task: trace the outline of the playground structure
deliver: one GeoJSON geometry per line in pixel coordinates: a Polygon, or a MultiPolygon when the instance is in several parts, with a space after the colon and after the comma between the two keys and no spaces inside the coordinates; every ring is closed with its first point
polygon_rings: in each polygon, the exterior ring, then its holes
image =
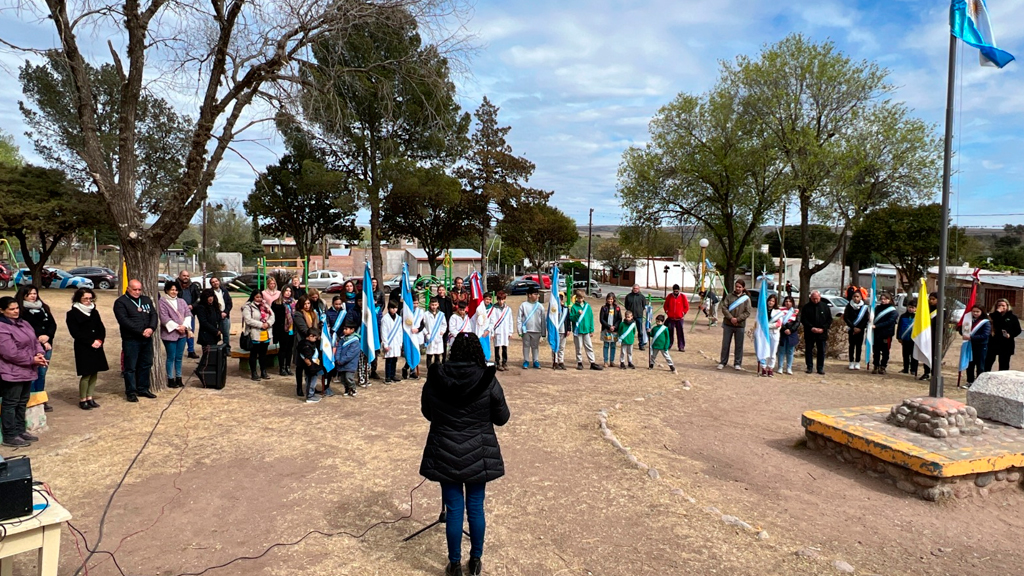
{"type": "MultiPolygon", "coordinates": [[[[713,307],[709,302],[706,295],[714,291],[717,283],[720,289],[723,285],[723,281],[721,276],[717,271],[714,266],[707,258],[703,258],[699,268],[699,274],[695,274],[699,279],[692,297],[700,297],[700,310],[705,312],[709,327],[717,325],[717,314],[713,307]]],[[[691,332],[695,329],[697,322],[696,319],[691,325],[691,332]]]]}

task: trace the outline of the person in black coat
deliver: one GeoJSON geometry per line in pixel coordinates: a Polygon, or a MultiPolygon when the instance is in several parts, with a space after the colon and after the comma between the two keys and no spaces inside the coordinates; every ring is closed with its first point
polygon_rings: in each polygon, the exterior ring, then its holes
{"type": "MultiPolygon", "coordinates": [[[[21,317],[32,326],[39,341],[45,351],[45,358],[49,361],[52,356],[52,347],[56,329],[56,323],[48,305],[42,300],[35,286],[27,286],[20,288],[15,298],[21,307],[21,317]]],[[[38,378],[32,382],[30,389],[31,394],[44,392],[45,388],[48,366],[38,366],[38,378]]],[[[44,406],[44,411],[49,413],[53,410],[47,402],[44,406]]]]}
{"type": "Polygon", "coordinates": [[[95,294],[90,288],[79,288],[72,297],[73,306],[66,314],[66,325],[74,343],[76,373],[80,376],[79,391],[79,407],[84,410],[101,407],[93,398],[98,373],[109,369],[103,346],[106,336],[105,326],[95,305],[95,294]]]}
{"type": "Polygon", "coordinates": [[[885,374],[890,354],[891,343],[899,320],[898,313],[889,294],[884,292],[879,295],[879,302],[874,311],[873,334],[873,345],[872,374],[885,374]]]}
{"type": "Polygon", "coordinates": [[[995,311],[990,314],[991,331],[985,363],[985,371],[991,371],[998,357],[998,367],[1000,371],[1008,370],[1010,365],[1010,359],[1015,350],[1014,339],[1021,334],[1022,330],[1019,319],[1013,314],[1008,300],[1001,298],[996,301],[995,311]]]}
{"type": "Polygon", "coordinates": [[[431,422],[419,474],[441,484],[444,505],[447,511],[446,526],[449,562],[445,572],[447,576],[462,576],[461,547],[464,509],[468,517],[471,546],[468,570],[471,575],[480,574],[485,525],[483,505],[486,483],[504,475],[504,465],[494,427],[503,425],[511,418],[502,388],[495,376],[496,368],[486,364],[482,347],[477,336],[472,333],[463,333],[454,338],[447,363],[430,365],[421,398],[421,413],[431,422]]]}
{"type": "Polygon", "coordinates": [[[814,362],[816,357],[817,365],[817,373],[823,375],[828,333],[833,320],[829,306],[821,299],[820,292],[815,290],[811,292],[809,301],[802,306],[799,313],[804,330],[804,335],[806,359],[806,372],[811,374],[814,370],[814,362]],[[816,349],[816,354],[812,351],[816,349]]]}
{"type": "Polygon", "coordinates": [[[150,391],[151,384],[150,380],[153,357],[153,345],[152,338],[159,325],[158,311],[152,300],[142,293],[142,283],[137,279],[130,279],[126,293],[116,299],[113,306],[114,315],[118,323],[122,342],[123,364],[123,374],[127,401],[138,402],[138,396],[153,398],[158,397],[150,391]]]}
{"type": "MultiPolygon", "coordinates": [[[[866,330],[870,321],[869,314],[870,308],[863,300],[859,291],[854,293],[844,311],[843,319],[847,326],[847,330],[849,347],[848,351],[849,369],[854,370],[859,370],[864,339],[866,330]]],[[[866,361],[871,362],[870,357],[866,361]]]]}
{"type": "Polygon", "coordinates": [[[216,298],[216,294],[212,288],[203,289],[198,302],[193,305],[193,315],[197,318],[199,323],[197,341],[200,346],[209,346],[218,344],[221,339],[221,325],[222,327],[220,308],[216,298]]]}

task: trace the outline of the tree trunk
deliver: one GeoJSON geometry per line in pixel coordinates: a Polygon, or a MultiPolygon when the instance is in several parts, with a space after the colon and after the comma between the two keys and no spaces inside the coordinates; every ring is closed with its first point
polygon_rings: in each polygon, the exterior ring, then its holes
{"type": "Polygon", "coordinates": [[[800,215],[801,215],[800,226],[800,237],[801,241],[800,252],[800,271],[799,275],[800,281],[799,303],[804,303],[809,299],[811,274],[810,265],[809,219],[810,199],[809,194],[802,189],[799,193],[800,215]]]}
{"type": "Polygon", "coordinates": [[[440,264],[437,259],[437,257],[430,257],[428,253],[428,265],[431,269],[430,275],[436,278],[437,274],[437,269],[440,264]]]}
{"type": "Polygon", "coordinates": [[[486,245],[489,228],[488,223],[483,223],[481,234],[481,262],[480,273],[482,282],[486,283],[487,268],[486,255],[486,245]]]}
{"type": "MultiPolygon", "coordinates": [[[[24,263],[32,279],[32,285],[39,291],[42,287],[42,277],[41,272],[43,265],[42,259],[35,261],[31,258],[31,251],[28,245],[26,235],[16,231],[15,236],[17,238],[24,263]]],[[[16,290],[21,287],[15,285],[16,290]]],[[[16,262],[11,264],[16,266],[16,262]]]]}
{"type": "Polygon", "coordinates": [[[378,285],[382,287],[384,282],[383,273],[383,262],[380,244],[380,224],[381,212],[379,202],[379,197],[376,201],[371,197],[370,204],[371,213],[370,224],[370,249],[372,264],[373,277],[378,280],[378,285]]]}
{"type": "Polygon", "coordinates": [[[850,260],[850,280],[851,284],[855,285],[860,286],[860,272],[859,274],[860,263],[859,258],[855,258],[850,260]]]}
{"type": "MultiPolygon", "coordinates": [[[[146,239],[130,239],[121,237],[122,252],[127,269],[129,280],[136,279],[143,283],[143,293],[152,299],[154,306],[157,306],[160,293],[158,282],[159,278],[159,261],[161,250],[146,239]]],[[[150,385],[153,390],[158,391],[164,389],[164,378],[160,377],[165,361],[165,353],[157,331],[152,338],[154,352],[153,367],[150,385]]]]}

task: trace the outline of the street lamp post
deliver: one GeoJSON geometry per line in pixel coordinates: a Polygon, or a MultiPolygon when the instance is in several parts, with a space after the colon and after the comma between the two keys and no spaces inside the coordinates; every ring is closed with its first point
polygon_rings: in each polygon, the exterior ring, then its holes
{"type": "Polygon", "coordinates": [[[591,265],[592,267],[591,258],[592,236],[592,219],[594,210],[592,207],[589,211],[588,233],[587,278],[586,293],[589,297],[591,294],[591,288],[590,284],[591,280],[591,265]]]}
{"type": "Polygon", "coordinates": [[[709,246],[709,242],[706,238],[702,238],[699,242],[701,249],[701,263],[700,268],[701,272],[700,285],[700,291],[704,291],[704,283],[705,277],[707,273],[706,264],[707,261],[706,254],[707,247],[709,246]]]}
{"type": "Polygon", "coordinates": [[[667,288],[668,290],[667,281],[667,276],[670,269],[670,265],[665,265],[664,268],[664,279],[665,277],[664,286],[664,294],[666,298],[667,296],[667,288]]]}

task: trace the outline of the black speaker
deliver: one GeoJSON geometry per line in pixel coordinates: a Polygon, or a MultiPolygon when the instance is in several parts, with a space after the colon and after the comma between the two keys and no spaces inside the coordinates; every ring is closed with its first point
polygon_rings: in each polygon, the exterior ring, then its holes
{"type": "Polygon", "coordinates": [[[32,478],[30,462],[29,458],[6,460],[6,468],[0,472],[0,521],[27,516],[32,513],[32,478]]]}
{"type": "Polygon", "coordinates": [[[226,383],[227,369],[227,361],[230,354],[230,348],[225,344],[219,344],[204,347],[202,356],[197,367],[196,373],[205,388],[223,389],[226,383]]]}

